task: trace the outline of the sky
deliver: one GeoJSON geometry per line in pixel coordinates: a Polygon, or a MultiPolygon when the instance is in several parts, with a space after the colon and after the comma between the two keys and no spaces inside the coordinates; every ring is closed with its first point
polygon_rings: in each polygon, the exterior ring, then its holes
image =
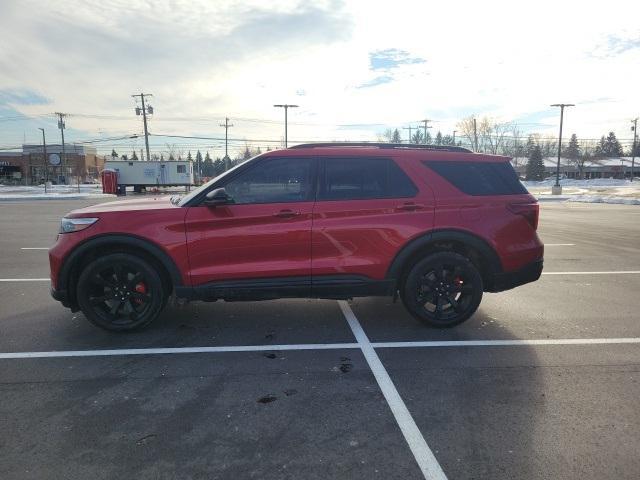
{"type": "MultiPolygon", "coordinates": [[[[289,142],[345,140],[376,141],[384,130],[418,125],[421,119],[432,119],[433,132],[451,133],[462,118],[471,115],[516,123],[522,133],[557,134],[560,113],[549,104],[575,103],[565,114],[564,134],[577,133],[580,138],[597,138],[613,130],[621,140],[632,138],[630,119],[640,115],[640,2],[610,0],[606,2],[516,2],[488,1],[425,2],[397,0],[393,2],[358,1],[92,0],[70,1],[1,0],[0,9],[0,149],[41,141],[39,126],[46,129],[49,144],[60,140],[53,112],[66,112],[66,141],[101,140],[94,144],[101,151],[129,152],[145,145],[141,139],[110,140],[142,133],[142,119],[136,116],[134,93],[153,93],[150,102],[154,109],[149,126],[151,134],[224,138],[223,118],[230,117],[231,155],[248,144],[273,147],[284,136],[284,112],[272,105],[287,103],[300,106],[289,110],[289,142]]],[[[152,136],[152,150],[208,150],[213,155],[224,154],[223,141],[152,136]]]]}

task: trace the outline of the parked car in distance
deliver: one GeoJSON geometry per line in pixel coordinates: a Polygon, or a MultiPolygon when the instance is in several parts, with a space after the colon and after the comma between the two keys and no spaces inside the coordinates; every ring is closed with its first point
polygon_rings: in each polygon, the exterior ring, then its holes
{"type": "Polygon", "coordinates": [[[57,242],[49,250],[53,297],[74,311],[81,310],[89,321],[108,330],[124,331],[143,327],[158,317],[171,295],[185,300],[234,301],[301,297],[341,299],[363,296],[398,296],[414,317],[432,327],[451,327],[468,319],[477,310],[484,292],[499,292],[539,279],[543,264],[543,246],[537,235],[539,205],[519,181],[507,157],[471,153],[465,148],[396,144],[326,143],[298,145],[285,150],[271,151],[248,160],[182,197],[144,197],[101,204],[69,212],[62,220],[57,242]]]}

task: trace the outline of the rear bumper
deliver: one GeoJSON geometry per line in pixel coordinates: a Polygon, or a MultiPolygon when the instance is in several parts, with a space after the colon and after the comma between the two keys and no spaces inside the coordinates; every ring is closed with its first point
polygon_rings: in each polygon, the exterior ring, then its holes
{"type": "Polygon", "coordinates": [[[522,285],[536,281],[540,278],[543,268],[543,259],[539,259],[514,272],[505,272],[494,274],[491,284],[487,291],[492,292],[498,292],[511,289],[522,285]]]}

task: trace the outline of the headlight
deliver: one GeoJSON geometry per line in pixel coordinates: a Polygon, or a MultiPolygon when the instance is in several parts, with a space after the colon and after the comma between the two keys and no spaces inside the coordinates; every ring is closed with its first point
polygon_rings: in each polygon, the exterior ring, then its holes
{"type": "Polygon", "coordinates": [[[64,217],[66,218],[62,218],[59,233],[70,233],[75,232],[86,229],[93,224],[98,221],[98,218],[68,218],[64,217]]]}

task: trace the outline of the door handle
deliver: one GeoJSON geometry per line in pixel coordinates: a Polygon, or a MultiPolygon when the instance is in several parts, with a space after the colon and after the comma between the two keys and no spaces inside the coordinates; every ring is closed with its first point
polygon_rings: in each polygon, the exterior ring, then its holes
{"type": "Polygon", "coordinates": [[[424,205],[411,202],[408,202],[403,204],[396,207],[396,210],[409,211],[414,211],[419,210],[424,208],[424,205]]]}
{"type": "Polygon", "coordinates": [[[285,209],[278,212],[273,215],[274,217],[283,218],[290,218],[295,217],[300,215],[301,213],[289,209],[285,209]]]}

